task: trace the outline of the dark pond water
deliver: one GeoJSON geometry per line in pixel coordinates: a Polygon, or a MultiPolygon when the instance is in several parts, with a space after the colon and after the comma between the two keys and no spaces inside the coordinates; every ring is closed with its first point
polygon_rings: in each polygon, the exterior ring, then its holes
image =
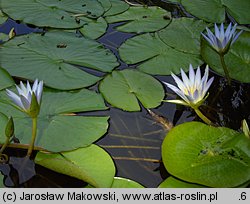
{"type": "MultiPolygon", "coordinates": [[[[163,126],[153,119],[149,113],[142,106],[142,111],[133,113],[125,112],[115,108],[110,107],[108,111],[97,112],[79,113],[81,115],[110,115],[110,126],[107,134],[96,143],[103,147],[113,157],[117,170],[117,176],[125,177],[136,181],[147,187],[157,187],[163,180],[169,176],[161,161],[161,145],[163,140],[167,133],[163,126]]],[[[214,75],[215,79],[211,88],[209,97],[206,104],[202,107],[202,111],[215,123],[221,126],[229,127],[236,130],[240,130],[241,122],[245,118],[250,125],[250,85],[239,83],[233,80],[232,87],[227,86],[223,78],[210,71],[210,76],[214,75]]],[[[0,169],[5,176],[5,185],[9,187],[83,187],[85,183],[76,179],[63,175],[54,172],[35,164],[31,161],[24,161],[23,157],[26,155],[26,151],[9,149],[7,153],[10,157],[8,164],[1,164],[0,169]]],[[[166,118],[175,125],[194,120],[200,120],[191,109],[181,106],[176,107],[174,104],[164,103],[160,107],[151,110],[166,118]]],[[[114,52],[120,63],[118,69],[131,68],[136,68],[136,65],[130,66],[120,60],[117,50],[120,45],[127,39],[135,35],[119,32],[114,29],[118,24],[113,24],[108,27],[107,33],[98,40],[103,45],[114,52]]],[[[17,35],[33,32],[39,32],[42,30],[19,23],[10,19],[0,27],[0,32],[8,33],[14,26],[17,35]]],[[[168,4],[164,1],[157,0],[152,2],[156,3],[166,9],[171,11],[174,16],[182,16],[189,15],[178,6],[172,4],[168,4]]],[[[172,77],[161,76],[156,76],[157,80],[173,82],[172,77]]],[[[167,88],[167,97],[172,98],[174,94],[167,88]]],[[[94,86],[89,88],[97,91],[97,86],[94,86]]],[[[95,75],[102,75],[102,73],[96,72],[95,75]]]]}

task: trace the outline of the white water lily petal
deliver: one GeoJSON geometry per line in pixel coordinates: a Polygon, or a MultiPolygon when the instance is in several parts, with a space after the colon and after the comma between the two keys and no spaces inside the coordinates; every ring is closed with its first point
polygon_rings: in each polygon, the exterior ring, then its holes
{"type": "Polygon", "coordinates": [[[31,105],[30,100],[29,102],[27,98],[26,98],[22,95],[21,94],[20,99],[24,107],[25,111],[28,111],[30,107],[30,103],[31,105]]]}
{"type": "Polygon", "coordinates": [[[227,28],[228,29],[224,30],[224,25],[225,24],[221,23],[220,29],[216,24],[214,25],[215,33],[214,35],[207,27],[206,29],[207,33],[206,35],[202,33],[201,33],[202,35],[205,39],[213,48],[215,50],[219,53],[223,53],[223,54],[227,53],[230,47],[236,40],[242,32],[243,31],[241,31],[237,33],[236,30],[237,24],[235,24],[232,28],[232,24],[230,23],[227,28]]]}
{"type": "Polygon", "coordinates": [[[13,92],[7,89],[6,90],[7,94],[9,97],[13,102],[15,104],[22,109],[24,109],[24,107],[20,99],[20,97],[13,92]]]}
{"type": "Polygon", "coordinates": [[[174,79],[176,83],[179,88],[180,89],[184,89],[185,88],[185,84],[174,74],[172,73],[171,75],[174,79]]]}

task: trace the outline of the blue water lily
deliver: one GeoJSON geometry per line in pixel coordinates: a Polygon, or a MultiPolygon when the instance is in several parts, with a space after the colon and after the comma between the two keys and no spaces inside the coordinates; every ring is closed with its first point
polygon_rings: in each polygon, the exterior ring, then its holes
{"type": "Polygon", "coordinates": [[[233,27],[231,23],[230,23],[226,30],[224,30],[224,25],[225,24],[221,23],[220,28],[215,24],[214,26],[215,30],[215,34],[213,34],[209,28],[206,28],[207,34],[208,35],[201,33],[202,35],[208,42],[212,47],[215,50],[219,53],[227,53],[230,47],[237,39],[242,32],[243,31],[237,32],[236,31],[237,24],[236,23],[233,27]]]}
{"type": "Polygon", "coordinates": [[[180,104],[193,107],[194,106],[198,106],[202,104],[202,103],[205,99],[207,94],[206,94],[213,81],[214,77],[213,77],[208,80],[208,70],[209,70],[208,66],[206,66],[205,73],[203,77],[201,79],[201,72],[199,66],[197,69],[196,74],[195,72],[191,64],[190,63],[189,70],[189,79],[188,77],[182,69],[181,68],[181,72],[182,80],[172,73],[171,75],[174,79],[178,87],[175,86],[171,84],[164,82],[163,83],[165,84],[183,99],[184,100],[167,100],[167,102],[171,102],[173,103],[180,104]]]}
{"type": "Polygon", "coordinates": [[[32,95],[34,95],[36,100],[36,102],[40,107],[43,88],[43,81],[40,81],[40,82],[36,79],[32,87],[32,89],[28,81],[26,87],[25,86],[21,81],[20,83],[20,87],[16,85],[16,88],[18,92],[18,94],[15,93],[7,89],[6,90],[7,94],[13,102],[15,104],[23,111],[29,114],[30,110],[31,110],[32,100],[32,95]]]}

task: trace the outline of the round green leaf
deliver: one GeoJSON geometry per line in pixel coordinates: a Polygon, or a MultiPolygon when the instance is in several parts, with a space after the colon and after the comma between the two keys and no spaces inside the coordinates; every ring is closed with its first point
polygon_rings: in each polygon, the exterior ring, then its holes
{"type": "Polygon", "coordinates": [[[132,180],[124,178],[119,177],[115,177],[112,184],[111,188],[145,188],[142,185],[132,180]]]}
{"type": "Polygon", "coordinates": [[[115,172],[115,167],[113,162],[111,158],[108,153],[98,146],[92,144],[92,145],[69,152],[65,152],[60,154],[48,154],[40,152],[36,155],[35,161],[36,163],[59,173],[71,176],[79,179],[84,181],[88,183],[92,186],[97,187],[107,188],[111,186],[115,172]]]}
{"type": "MultiPolygon", "coordinates": [[[[250,83],[250,52],[249,54],[250,46],[250,32],[244,31],[236,41],[231,47],[228,53],[224,56],[226,65],[227,65],[230,77],[233,79],[243,82],[248,83],[250,83]]],[[[221,63],[219,55],[212,49],[204,39],[202,39],[202,42],[201,53],[204,60],[213,70],[220,74],[224,76],[224,72],[221,63]]]]}
{"type": "Polygon", "coordinates": [[[234,187],[244,183],[250,179],[250,140],[243,134],[227,128],[221,127],[212,127],[199,122],[189,122],[177,126],[171,130],[163,141],[162,150],[162,156],[164,164],[169,173],[176,177],[188,182],[195,183],[211,187],[234,187]]]}
{"type": "Polygon", "coordinates": [[[122,13],[128,9],[129,9],[129,5],[123,1],[117,0],[119,1],[115,0],[110,0],[111,6],[105,13],[104,16],[111,16],[116,15],[122,13]]]}
{"type": "Polygon", "coordinates": [[[108,22],[108,23],[112,23],[124,21],[128,21],[126,23],[122,25],[117,27],[117,30],[124,32],[134,32],[138,33],[145,32],[151,32],[156,31],[165,27],[170,23],[171,14],[165,10],[159,7],[131,7],[126,11],[118,15],[112,16],[106,18],[108,22]]]}
{"type": "Polygon", "coordinates": [[[58,89],[66,90],[86,87],[94,84],[100,79],[72,65],[86,66],[86,67],[104,72],[109,72],[117,66],[118,64],[114,55],[100,44],[92,40],[84,38],[77,38],[73,33],[65,32],[51,32],[44,35],[37,34],[33,34],[17,37],[12,40],[7,42],[0,47],[0,60],[1,66],[7,70],[12,76],[16,76],[33,80],[37,78],[44,81],[46,85],[58,89]]]}
{"type": "Polygon", "coordinates": [[[9,16],[13,19],[22,21],[25,23],[32,24],[41,27],[45,27],[64,28],[71,29],[80,27],[87,23],[84,21],[77,21],[76,16],[86,16],[92,18],[96,18],[102,15],[104,11],[100,3],[96,0],[86,0],[82,1],[76,0],[65,0],[61,1],[55,0],[36,0],[32,1],[28,0],[1,0],[0,6],[3,11],[9,16]]]}
{"type": "MultiPolygon", "coordinates": [[[[128,40],[119,48],[119,52],[122,60],[129,64],[134,64],[139,63],[141,64],[137,66],[139,70],[150,74],[163,75],[170,75],[172,72],[178,74],[180,73],[180,68],[183,68],[183,70],[188,71],[189,63],[196,67],[202,64],[202,62],[199,55],[192,54],[183,52],[169,46],[161,40],[157,34],[141,34],[143,35],[136,36],[128,40]]],[[[177,41],[180,39],[176,39],[177,41]]]]}
{"type": "Polygon", "coordinates": [[[190,53],[198,55],[200,54],[200,33],[204,30],[207,25],[207,24],[202,21],[189,18],[180,18],[176,19],[173,19],[170,25],[164,29],[160,31],[159,32],[159,36],[161,40],[171,47],[175,48],[176,50],[185,52],[186,53],[190,53]]]}
{"type": "Polygon", "coordinates": [[[190,183],[183,181],[177,179],[171,176],[170,176],[159,185],[158,188],[204,188],[204,186],[196,184],[190,183]]]}
{"type": "MultiPolygon", "coordinates": [[[[68,151],[82,147],[88,146],[105,134],[108,127],[108,117],[84,116],[75,116],[71,113],[77,112],[101,110],[106,109],[103,99],[100,94],[84,89],[76,92],[65,92],[45,91],[43,94],[41,108],[38,120],[38,128],[37,137],[35,145],[50,151],[55,152],[68,151]]],[[[19,111],[6,103],[7,97],[5,92],[1,93],[0,108],[0,112],[2,112],[9,116],[13,116],[15,124],[15,134],[22,144],[29,144],[31,135],[31,129],[32,125],[31,120],[25,113],[19,111]]]]}
{"type": "Polygon", "coordinates": [[[85,18],[88,23],[89,24],[82,26],[84,27],[80,29],[80,32],[85,36],[91,39],[96,39],[103,35],[105,33],[108,26],[107,23],[104,18],[101,17],[97,19],[91,19],[85,18]]]}
{"type": "Polygon", "coordinates": [[[140,106],[138,100],[140,101],[145,108],[153,108],[159,106],[161,102],[164,97],[164,90],[160,82],[159,82],[151,76],[140,72],[135,70],[124,70],[122,71],[115,71],[111,74],[105,77],[103,81],[100,84],[99,89],[100,91],[108,102],[115,107],[117,107],[127,111],[140,111],[140,106]]]}
{"type": "Polygon", "coordinates": [[[249,12],[250,8],[250,4],[249,0],[237,0],[239,1],[231,0],[222,0],[224,1],[218,0],[191,0],[193,1],[187,0],[181,0],[180,2],[188,12],[197,17],[206,21],[210,22],[219,23],[224,21],[225,19],[225,14],[226,12],[234,18],[238,23],[243,24],[249,24],[250,20],[249,12]]]}
{"type": "Polygon", "coordinates": [[[2,90],[13,85],[14,83],[13,79],[12,78],[7,71],[1,68],[0,69],[0,90],[2,90]]]}

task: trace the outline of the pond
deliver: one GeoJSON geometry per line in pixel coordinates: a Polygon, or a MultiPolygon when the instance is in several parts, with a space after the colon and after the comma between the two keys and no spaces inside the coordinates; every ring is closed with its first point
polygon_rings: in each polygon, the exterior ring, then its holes
{"type": "MultiPolygon", "coordinates": [[[[31,131],[31,121],[26,113],[15,113],[6,102],[5,88],[14,90],[12,82],[6,86],[1,84],[0,103],[0,111],[7,115],[13,114],[15,129],[15,136],[9,147],[4,150],[4,154],[8,156],[8,161],[0,165],[0,169],[3,175],[3,185],[7,187],[134,187],[157,187],[162,183],[162,187],[195,187],[224,187],[249,186],[250,158],[250,143],[242,132],[242,120],[250,125],[250,71],[248,46],[250,42],[249,21],[244,17],[246,13],[237,10],[238,16],[231,13],[226,17],[219,16],[220,10],[215,20],[194,10],[186,1],[128,1],[110,0],[91,2],[87,1],[82,8],[93,9],[92,13],[82,14],[76,0],[68,5],[68,10],[60,4],[43,1],[49,8],[63,10],[61,20],[65,20],[68,28],[62,30],[60,23],[33,18],[31,12],[24,15],[31,15],[30,19],[12,9],[7,1],[3,0],[1,6],[2,11],[10,18],[0,26],[0,32],[7,34],[14,28],[15,37],[7,41],[4,37],[1,51],[0,65],[10,73],[16,84],[37,79],[44,80],[45,84],[40,114],[38,118],[38,133],[35,150],[30,159],[26,157],[31,131]],[[205,101],[198,108],[213,123],[209,126],[195,113],[195,108],[162,101],[179,99],[175,92],[163,83],[176,84],[170,73],[180,74],[180,67],[188,74],[189,63],[196,69],[200,65],[202,77],[205,73],[205,66],[209,63],[209,79],[214,78],[205,101]],[[229,85],[216,55],[200,36],[207,26],[212,28],[215,22],[228,24],[237,22],[244,31],[225,56],[232,80],[229,85]],[[199,162],[208,161],[214,157],[217,165],[233,171],[221,177],[221,183],[216,183],[214,176],[207,172],[209,182],[204,178],[193,177],[177,170],[187,164],[183,161],[178,164],[169,165],[166,170],[166,160],[172,161],[171,156],[182,155],[184,160],[189,160],[189,149],[195,147],[197,140],[201,142],[203,150],[194,149],[190,151],[200,151],[199,162]],[[172,139],[173,146],[165,143],[170,131],[170,138],[182,138],[186,143],[179,146],[187,149],[183,152],[177,149],[181,142],[172,139]],[[67,17],[68,11],[77,20],[75,28],[67,17]],[[83,34],[85,42],[80,46],[78,41],[83,34]],[[47,151],[59,153],[50,156],[47,151]],[[236,177],[226,183],[227,177],[236,177]],[[42,60],[50,56],[53,61],[42,60]],[[74,165],[83,171],[76,172],[74,165]],[[241,66],[242,70],[236,70],[235,66],[241,66]],[[242,172],[236,173],[237,168],[241,168],[242,172]],[[188,39],[192,39],[192,43],[184,42],[188,39]],[[78,71],[70,72],[76,66],[78,71]],[[29,68],[24,66],[36,67],[36,70],[29,68]],[[89,141],[82,141],[89,136],[89,141]],[[171,153],[172,146],[176,147],[171,153]],[[165,186],[166,178],[169,183],[165,186]]],[[[194,171],[210,171],[210,165],[194,171]]],[[[250,7],[249,2],[242,0],[245,5],[250,7]]],[[[223,171],[218,172],[218,176],[223,175],[223,171]]],[[[12,6],[17,1],[12,0],[12,6]]],[[[2,137],[1,144],[5,143],[2,137]]]]}

